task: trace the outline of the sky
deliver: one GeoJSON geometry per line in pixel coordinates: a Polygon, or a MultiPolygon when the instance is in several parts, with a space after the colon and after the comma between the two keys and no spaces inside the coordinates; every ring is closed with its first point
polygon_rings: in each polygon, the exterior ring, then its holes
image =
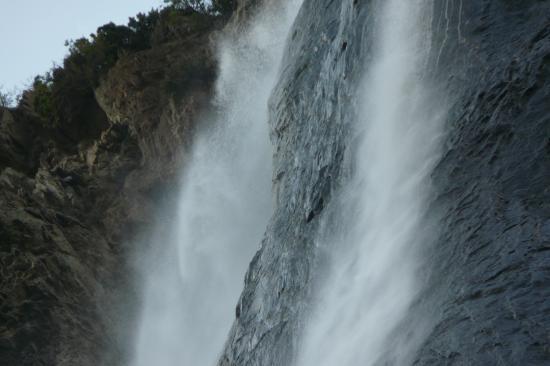
{"type": "Polygon", "coordinates": [[[68,49],[64,46],[65,40],[76,39],[94,32],[99,26],[112,21],[118,24],[126,24],[129,17],[141,12],[146,12],[163,4],[163,0],[0,0],[0,87],[5,91],[10,91],[28,86],[35,75],[44,73],[50,69],[54,62],[60,64],[68,49]]]}

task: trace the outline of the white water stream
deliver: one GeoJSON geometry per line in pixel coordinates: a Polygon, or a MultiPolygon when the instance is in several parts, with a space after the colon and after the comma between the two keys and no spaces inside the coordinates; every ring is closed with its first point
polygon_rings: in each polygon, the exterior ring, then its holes
{"type": "Polygon", "coordinates": [[[221,42],[219,49],[220,73],[216,88],[216,101],[220,116],[197,136],[191,161],[186,169],[175,222],[169,232],[158,233],[147,269],[146,280],[133,366],[210,366],[216,363],[235,315],[235,308],[248,264],[258,247],[271,212],[271,168],[272,153],[268,135],[268,99],[277,80],[286,39],[301,2],[297,0],[289,0],[258,12],[246,32],[221,42]]]}
{"type": "MultiPolygon", "coordinates": [[[[305,331],[297,366],[375,366],[382,358],[392,364],[407,364],[411,353],[423,337],[422,327],[397,341],[396,333],[422,286],[417,275],[422,262],[416,249],[430,238],[424,227],[429,186],[429,175],[437,158],[445,103],[430,96],[430,86],[425,77],[430,44],[431,0],[376,0],[373,56],[356,97],[359,110],[356,131],[361,140],[356,159],[355,175],[339,196],[341,211],[337,215],[350,229],[340,235],[323,236],[318,239],[333,249],[329,269],[313,314],[305,331]]],[[[268,138],[267,103],[278,76],[286,38],[301,1],[289,0],[286,5],[259,13],[245,34],[220,44],[220,75],[217,84],[217,100],[220,117],[197,136],[191,163],[187,166],[176,221],[169,233],[160,233],[145,285],[143,308],[133,366],[213,366],[216,362],[234,317],[234,308],[242,287],[244,273],[259,243],[271,211],[271,149],[268,138]]]]}
{"type": "Polygon", "coordinates": [[[404,319],[421,286],[416,276],[421,262],[416,248],[429,238],[423,227],[429,188],[429,175],[437,158],[443,117],[442,100],[433,100],[428,97],[430,89],[424,77],[430,43],[431,2],[423,0],[387,0],[376,2],[375,15],[376,20],[372,61],[367,65],[366,76],[357,96],[359,108],[357,127],[361,140],[357,154],[355,176],[341,193],[342,211],[337,214],[350,230],[337,237],[318,239],[332,248],[330,271],[322,287],[315,311],[305,332],[303,348],[297,366],[374,366],[383,357],[393,365],[408,364],[410,353],[423,337],[422,328],[405,336],[395,349],[395,331],[404,319]]]}

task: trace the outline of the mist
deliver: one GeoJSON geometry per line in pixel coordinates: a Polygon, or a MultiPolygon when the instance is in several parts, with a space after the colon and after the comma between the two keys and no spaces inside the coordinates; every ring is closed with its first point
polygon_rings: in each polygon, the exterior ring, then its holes
{"type": "Polygon", "coordinates": [[[354,158],[353,177],[340,192],[334,219],[342,229],[338,234],[321,232],[317,240],[329,249],[328,268],[320,286],[321,290],[314,303],[314,313],[308,321],[298,366],[330,366],[375,365],[383,359],[393,365],[408,364],[408,356],[425,334],[420,327],[396,348],[391,348],[395,343],[396,332],[421,288],[418,273],[423,261],[418,254],[418,247],[430,240],[430,233],[426,231],[426,205],[430,190],[429,176],[434,164],[438,160],[444,115],[441,100],[431,100],[426,68],[430,51],[431,1],[388,0],[375,2],[372,59],[365,67],[365,76],[355,97],[358,110],[355,125],[358,146],[354,158]]]}
{"type": "Polygon", "coordinates": [[[299,1],[292,1],[263,9],[244,32],[224,38],[218,45],[219,73],[214,104],[216,118],[203,121],[205,125],[196,137],[191,159],[186,167],[178,200],[176,217],[168,232],[159,233],[144,270],[146,281],[133,366],[212,365],[216,363],[235,315],[235,308],[248,264],[258,247],[272,210],[271,195],[271,146],[269,141],[267,103],[278,76],[286,37],[299,6],[299,1]]]}

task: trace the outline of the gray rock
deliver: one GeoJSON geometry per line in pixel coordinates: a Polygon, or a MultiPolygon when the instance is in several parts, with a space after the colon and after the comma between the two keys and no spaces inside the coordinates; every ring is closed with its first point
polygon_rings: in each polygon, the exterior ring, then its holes
{"type": "MultiPolygon", "coordinates": [[[[431,206],[439,221],[440,236],[435,244],[421,249],[429,265],[424,274],[425,290],[400,330],[414,330],[414,318],[429,314],[434,327],[412,362],[418,365],[541,365],[550,363],[550,249],[550,139],[550,81],[550,1],[504,1],[490,0],[475,2],[446,0],[434,2],[433,31],[434,35],[430,67],[443,92],[454,102],[447,121],[448,132],[443,155],[433,174],[436,191],[431,206]]],[[[313,241],[320,221],[330,210],[332,194],[352,170],[347,160],[354,142],[349,122],[353,113],[352,98],[356,81],[369,57],[369,35],[373,19],[369,11],[370,1],[321,1],[305,0],[289,43],[283,75],[272,100],[271,116],[272,136],[275,149],[274,193],[277,206],[261,247],[252,262],[245,280],[245,288],[237,307],[237,317],[219,365],[291,365],[300,343],[300,334],[314,291],[322,251],[313,241]]]]}

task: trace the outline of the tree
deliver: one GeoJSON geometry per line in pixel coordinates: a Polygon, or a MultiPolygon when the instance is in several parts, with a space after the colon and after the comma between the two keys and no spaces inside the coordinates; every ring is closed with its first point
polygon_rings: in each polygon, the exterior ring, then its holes
{"type": "Polygon", "coordinates": [[[232,14],[236,7],[236,0],[213,0],[212,3],[212,8],[215,12],[220,14],[223,16],[228,16],[232,14]]]}
{"type": "Polygon", "coordinates": [[[202,13],[216,14],[217,15],[228,16],[232,13],[236,6],[236,0],[168,0],[164,0],[165,3],[172,7],[176,9],[191,10],[202,13]]]}
{"type": "Polygon", "coordinates": [[[9,93],[5,92],[0,90],[0,107],[6,108],[11,106],[13,102],[9,93]]]}
{"type": "Polygon", "coordinates": [[[53,125],[57,124],[59,120],[58,112],[56,108],[52,91],[53,83],[52,74],[47,73],[43,76],[36,76],[34,80],[31,88],[33,95],[33,108],[36,113],[46,121],[53,125]]]}
{"type": "Polygon", "coordinates": [[[20,93],[18,93],[15,88],[12,92],[4,91],[3,85],[0,85],[0,107],[7,108],[13,107],[19,102],[20,98],[20,93]]]}
{"type": "Polygon", "coordinates": [[[164,3],[168,4],[176,9],[189,10],[193,10],[197,12],[205,13],[209,11],[210,6],[203,0],[164,0],[164,3]]]}

